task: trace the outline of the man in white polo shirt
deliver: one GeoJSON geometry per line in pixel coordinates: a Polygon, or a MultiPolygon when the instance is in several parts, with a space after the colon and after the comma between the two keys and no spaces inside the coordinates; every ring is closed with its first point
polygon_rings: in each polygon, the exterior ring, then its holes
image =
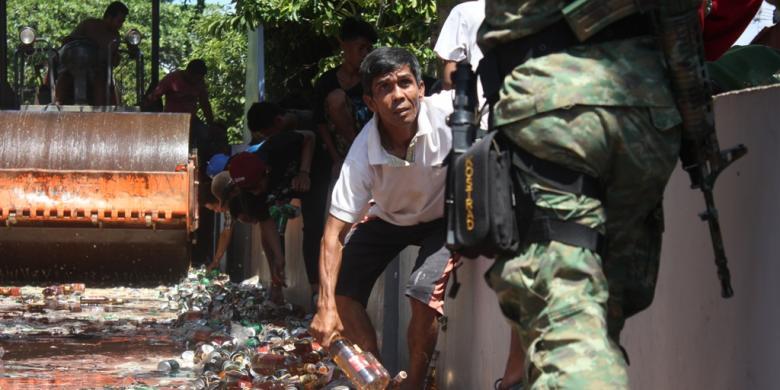
{"type": "Polygon", "coordinates": [[[332,195],[332,202],[323,237],[320,261],[320,293],[317,313],[311,324],[312,334],[326,347],[339,333],[378,356],[376,333],[367,315],[365,308],[374,283],[389,263],[408,245],[420,245],[420,251],[404,292],[410,298],[412,314],[408,330],[408,343],[410,355],[409,376],[403,387],[421,389],[429,360],[435,346],[438,330],[437,317],[443,313],[444,292],[452,264],[449,251],[445,247],[444,197],[446,174],[445,160],[451,148],[451,134],[445,118],[452,110],[452,95],[448,93],[425,98],[419,63],[411,53],[401,48],[378,48],[367,56],[360,67],[365,102],[375,115],[357,136],[348,153],[332,195]],[[340,240],[349,232],[345,245],[340,240]]]}

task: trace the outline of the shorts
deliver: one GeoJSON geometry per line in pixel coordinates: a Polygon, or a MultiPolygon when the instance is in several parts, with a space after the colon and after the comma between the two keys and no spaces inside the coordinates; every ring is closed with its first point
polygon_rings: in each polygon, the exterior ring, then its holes
{"type": "Polygon", "coordinates": [[[397,226],[377,218],[358,223],[348,237],[342,252],[342,262],[335,294],[351,298],[366,306],[371,292],[376,281],[388,265],[402,250],[411,245],[421,246],[413,269],[405,288],[405,295],[427,305],[443,315],[444,293],[449,275],[453,268],[453,263],[449,250],[445,247],[446,227],[444,219],[438,219],[433,221],[410,226],[397,226]]]}
{"type": "Polygon", "coordinates": [[[247,191],[242,190],[239,195],[235,196],[230,202],[230,213],[238,220],[251,223],[263,221],[270,218],[268,207],[265,201],[265,194],[255,195],[247,191]]]}

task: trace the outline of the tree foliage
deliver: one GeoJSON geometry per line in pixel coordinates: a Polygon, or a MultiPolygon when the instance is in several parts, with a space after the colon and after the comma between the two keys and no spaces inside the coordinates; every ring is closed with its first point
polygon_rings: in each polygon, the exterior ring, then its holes
{"type": "Polygon", "coordinates": [[[302,105],[309,97],[314,80],[325,71],[337,65],[340,61],[336,40],[339,27],[345,17],[356,16],[374,25],[379,35],[378,46],[404,46],[417,56],[428,73],[434,73],[435,58],[430,40],[437,27],[436,0],[233,0],[234,12],[210,25],[210,31],[217,32],[231,30],[245,31],[262,24],[266,32],[266,55],[267,95],[274,100],[282,100],[290,96],[295,96],[295,101],[302,105]]]}
{"type": "MultiPolygon", "coordinates": [[[[436,62],[431,39],[438,30],[437,0],[234,0],[230,12],[203,0],[161,0],[161,41],[160,56],[161,76],[175,69],[184,67],[190,59],[203,58],[210,69],[207,80],[216,118],[228,126],[233,140],[238,140],[244,112],[244,88],[247,57],[246,32],[262,24],[265,32],[266,68],[266,94],[273,100],[285,100],[288,106],[311,108],[312,84],[317,77],[340,62],[336,37],[341,22],[348,16],[356,16],[374,25],[379,35],[378,46],[404,46],[417,55],[427,74],[434,74],[436,62]]],[[[86,17],[101,17],[107,0],[7,0],[9,47],[15,47],[19,27],[30,25],[53,43],[57,43],[86,17]]],[[[135,27],[145,36],[140,46],[145,59],[146,82],[148,86],[150,72],[151,28],[151,6],[149,0],[124,0],[131,12],[121,33],[135,27]]],[[[131,104],[135,101],[133,72],[135,68],[130,61],[123,61],[116,73],[118,83],[124,90],[124,101],[131,104]]]]}
{"type": "MultiPolygon", "coordinates": [[[[162,0],[160,10],[160,76],[179,68],[183,68],[190,59],[203,58],[210,68],[207,81],[216,118],[224,123],[234,131],[238,131],[243,113],[243,93],[245,78],[246,50],[246,35],[236,31],[226,31],[215,35],[208,27],[225,16],[225,11],[218,6],[208,5],[202,0],[191,2],[174,2],[170,0],[162,0]]],[[[67,36],[80,21],[90,17],[101,17],[108,2],[104,0],[7,0],[9,49],[11,58],[18,43],[18,30],[24,26],[31,26],[54,47],[58,46],[63,38],[67,36]]],[[[123,27],[122,34],[133,28],[137,29],[144,35],[140,47],[145,63],[145,90],[149,84],[151,68],[151,2],[147,0],[123,0],[131,12],[123,27]]],[[[135,70],[134,63],[125,57],[114,72],[125,103],[131,105],[136,101],[134,74],[135,70]]],[[[32,67],[27,67],[28,78],[25,83],[29,88],[34,85],[32,67]]],[[[45,58],[40,57],[31,59],[43,63],[45,58]]],[[[29,98],[24,103],[32,103],[29,98]]]]}
{"type": "Polygon", "coordinates": [[[226,31],[215,34],[209,31],[208,26],[215,21],[223,17],[223,13],[215,12],[206,12],[195,26],[195,36],[208,38],[200,40],[200,44],[193,47],[189,58],[200,58],[205,61],[209,69],[207,81],[211,98],[211,103],[217,120],[222,122],[227,126],[229,137],[233,142],[240,142],[244,120],[244,112],[247,53],[247,34],[237,31],[226,31]]]}

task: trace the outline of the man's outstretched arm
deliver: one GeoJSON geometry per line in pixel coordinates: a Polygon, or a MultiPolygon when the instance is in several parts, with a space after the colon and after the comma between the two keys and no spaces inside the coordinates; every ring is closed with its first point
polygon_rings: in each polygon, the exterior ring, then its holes
{"type": "Polygon", "coordinates": [[[149,94],[145,96],[144,105],[150,105],[158,100],[169,91],[171,82],[172,73],[163,77],[154,89],[149,94]]]}
{"type": "Polygon", "coordinates": [[[226,252],[231,242],[233,227],[232,223],[224,227],[219,236],[217,246],[214,257],[211,264],[207,267],[209,271],[210,270],[218,268],[221,259],[226,252]]]}
{"type": "Polygon", "coordinates": [[[341,220],[329,214],[321,243],[321,252],[319,264],[320,280],[318,307],[317,313],[313,319],[310,328],[312,334],[324,347],[328,347],[335,336],[339,335],[343,330],[343,325],[337,311],[335,293],[339,270],[341,265],[342,245],[340,237],[350,229],[352,224],[341,220]]]}

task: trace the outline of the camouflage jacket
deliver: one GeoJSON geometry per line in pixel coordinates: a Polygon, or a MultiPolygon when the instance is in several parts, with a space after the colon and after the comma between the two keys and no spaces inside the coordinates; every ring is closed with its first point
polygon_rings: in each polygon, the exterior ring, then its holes
{"type": "MultiPolygon", "coordinates": [[[[499,93],[499,100],[494,107],[493,126],[500,126],[528,118],[543,113],[576,105],[611,106],[628,106],[653,108],[653,119],[666,129],[681,122],[670,87],[662,54],[657,47],[655,37],[649,36],[592,45],[583,45],[572,47],[564,51],[532,59],[515,68],[504,81],[499,93]]],[[[479,32],[480,45],[486,48],[498,43],[520,38],[536,32],[562,18],[561,10],[572,1],[532,0],[486,0],[486,18],[479,32]]]]}
{"type": "Polygon", "coordinates": [[[539,31],[563,17],[561,10],[574,0],[486,0],[485,18],[478,34],[478,40],[483,52],[499,43],[514,40],[539,31]]]}

